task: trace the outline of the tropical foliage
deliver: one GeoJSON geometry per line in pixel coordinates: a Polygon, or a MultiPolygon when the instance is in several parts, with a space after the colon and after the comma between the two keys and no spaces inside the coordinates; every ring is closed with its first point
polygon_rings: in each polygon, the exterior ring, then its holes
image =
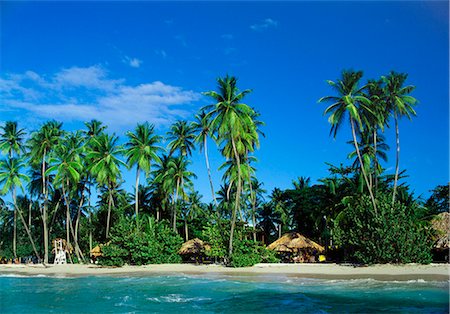
{"type": "Polygon", "coordinates": [[[107,126],[96,120],[86,122],[84,130],[66,131],[61,123],[50,120],[28,135],[15,121],[7,121],[0,130],[0,149],[4,157],[0,162],[0,257],[12,258],[32,256],[47,264],[51,259],[53,238],[64,238],[74,249],[74,255],[69,255],[70,262],[88,262],[89,251],[97,244],[102,244],[103,255],[98,261],[104,265],[112,265],[181,262],[178,250],[183,242],[198,236],[209,244],[208,259],[237,267],[277,261],[275,254],[264,247],[289,231],[296,231],[327,247],[329,257],[334,253],[337,259],[364,263],[387,262],[428,262],[430,258],[430,219],[436,214],[448,210],[448,185],[437,186],[428,200],[416,198],[404,180],[407,172],[399,164],[399,119],[404,116],[412,119],[417,100],[411,96],[415,86],[406,85],[407,75],[393,72],[376,80],[363,81],[363,72],[348,70],[338,79],[328,82],[332,90],[332,95],[323,97],[318,101],[331,103],[325,108],[334,138],[339,130],[346,131],[349,142],[348,162],[339,166],[328,164],[328,175],[315,181],[305,175],[293,180],[291,188],[266,191],[257,176],[257,159],[255,154],[259,146],[263,125],[258,112],[244,101],[251,89],[239,89],[236,77],[228,76],[217,79],[216,89],[203,93],[210,103],[199,110],[191,122],[187,120],[176,121],[165,134],[157,134],[154,126],[146,122],[138,124],[123,137],[108,132],[107,126]],[[198,179],[208,181],[212,203],[204,203],[194,184],[197,176],[192,170],[192,155],[197,149],[204,154],[207,176],[198,179]],[[396,161],[394,173],[387,173],[389,146],[387,132],[392,119],[395,130],[396,161]],[[209,142],[215,143],[222,158],[218,167],[210,165],[208,152],[209,142]],[[135,174],[134,187],[129,191],[124,190],[124,172],[128,169],[135,174]],[[222,178],[220,185],[214,185],[212,173],[222,178]]]}

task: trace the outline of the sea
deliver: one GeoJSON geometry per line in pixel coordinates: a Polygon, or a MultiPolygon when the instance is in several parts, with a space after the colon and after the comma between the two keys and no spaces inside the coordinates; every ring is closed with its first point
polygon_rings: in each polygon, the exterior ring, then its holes
{"type": "Polygon", "coordinates": [[[231,276],[209,275],[184,275],[120,276],[58,277],[9,275],[0,275],[0,313],[167,313],[269,313],[273,314],[286,313],[449,313],[449,282],[417,280],[403,281],[382,281],[370,279],[336,280],[302,278],[283,276],[231,276]]]}

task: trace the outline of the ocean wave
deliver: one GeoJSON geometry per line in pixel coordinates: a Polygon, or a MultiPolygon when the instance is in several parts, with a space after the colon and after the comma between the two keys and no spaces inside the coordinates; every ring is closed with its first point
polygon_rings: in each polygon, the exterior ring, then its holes
{"type": "Polygon", "coordinates": [[[194,302],[211,300],[211,298],[201,297],[184,297],[183,295],[177,294],[170,294],[164,296],[156,297],[146,298],[146,300],[159,303],[183,303],[194,302]]]}

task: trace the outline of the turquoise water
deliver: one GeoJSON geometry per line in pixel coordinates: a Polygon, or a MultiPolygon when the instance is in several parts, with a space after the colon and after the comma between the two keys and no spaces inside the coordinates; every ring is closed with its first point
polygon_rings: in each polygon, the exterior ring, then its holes
{"type": "Polygon", "coordinates": [[[101,277],[28,277],[5,275],[0,277],[0,313],[189,313],[361,313],[449,313],[449,282],[415,280],[406,282],[396,281],[385,282],[368,279],[346,280],[332,280],[279,277],[245,277],[191,276],[101,277]]]}

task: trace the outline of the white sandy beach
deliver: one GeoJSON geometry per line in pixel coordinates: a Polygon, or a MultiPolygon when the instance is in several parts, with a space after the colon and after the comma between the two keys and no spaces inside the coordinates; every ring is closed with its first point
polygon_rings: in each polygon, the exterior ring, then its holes
{"type": "Polygon", "coordinates": [[[238,268],[232,268],[216,265],[172,264],[137,266],[127,266],[115,268],[103,267],[95,265],[74,265],[70,264],[62,265],[0,265],[0,275],[7,274],[61,276],[92,276],[107,275],[130,276],[146,276],[166,274],[175,275],[187,274],[192,275],[247,276],[251,278],[266,277],[289,276],[312,278],[335,279],[347,279],[370,278],[378,280],[449,280],[449,264],[441,264],[419,265],[415,264],[401,265],[377,265],[362,267],[355,267],[350,265],[328,264],[258,264],[252,267],[238,268]]]}

